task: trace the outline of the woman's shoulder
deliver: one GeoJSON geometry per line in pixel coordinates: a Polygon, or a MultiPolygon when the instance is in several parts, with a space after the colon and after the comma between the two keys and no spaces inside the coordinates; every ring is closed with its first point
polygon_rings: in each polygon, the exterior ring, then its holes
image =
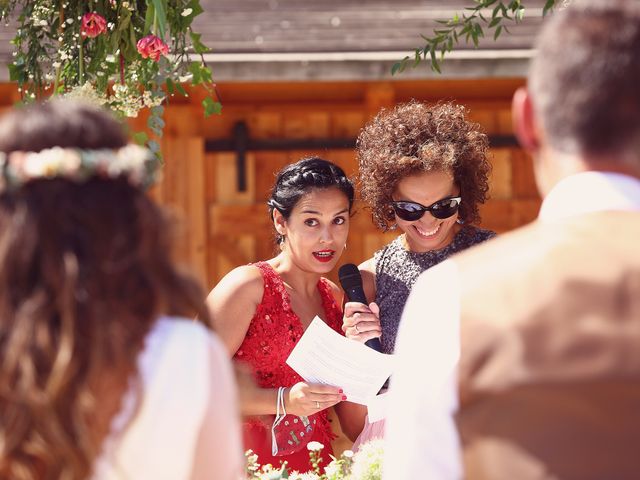
{"type": "Polygon", "coordinates": [[[225,275],[213,289],[209,295],[210,298],[229,295],[238,296],[245,298],[252,298],[256,297],[261,298],[264,288],[264,276],[262,268],[257,264],[250,264],[241,266],[235,268],[225,275]]]}
{"type": "Polygon", "coordinates": [[[492,238],[496,236],[496,232],[491,230],[485,229],[475,226],[468,226],[466,229],[469,240],[471,244],[475,244],[483,242],[492,238]]]}
{"type": "Polygon", "coordinates": [[[195,348],[196,345],[201,345],[204,349],[215,348],[224,348],[220,341],[215,333],[202,323],[194,319],[190,319],[181,317],[165,316],[158,319],[150,331],[147,335],[145,351],[169,350],[174,351],[183,348],[195,348]]]}
{"type": "Polygon", "coordinates": [[[166,372],[174,372],[179,368],[187,369],[192,377],[199,379],[198,383],[203,382],[202,377],[211,375],[212,357],[219,361],[227,361],[227,350],[218,335],[208,327],[197,320],[180,317],[164,316],[157,320],[145,339],[145,346],[139,358],[139,371],[146,383],[157,384],[159,376],[164,377],[166,372]]]}
{"type": "Polygon", "coordinates": [[[371,260],[377,262],[395,251],[402,246],[400,239],[400,235],[394,238],[394,239],[383,246],[376,251],[375,252],[371,260]]]}
{"type": "Polygon", "coordinates": [[[342,305],[345,299],[343,290],[333,282],[327,278],[321,276],[320,285],[324,285],[324,293],[321,293],[322,297],[323,307],[325,315],[325,323],[342,335],[341,326],[342,328],[342,305]]]}
{"type": "Polygon", "coordinates": [[[375,269],[376,261],[375,256],[373,257],[368,259],[359,264],[358,267],[361,273],[367,274],[374,274],[375,276],[375,269]]]}
{"type": "Polygon", "coordinates": [[[395,265],[402,264],[407,261],[407,250],[402,241],[402,236],[400,234],[391,241],[375,252],[372,258],[368,262],[364,262],[361,266],[361,270],[365,270],[363,266],[370,270],[375,276],[379,275],[389,267],[394,268],[395,265]]]}

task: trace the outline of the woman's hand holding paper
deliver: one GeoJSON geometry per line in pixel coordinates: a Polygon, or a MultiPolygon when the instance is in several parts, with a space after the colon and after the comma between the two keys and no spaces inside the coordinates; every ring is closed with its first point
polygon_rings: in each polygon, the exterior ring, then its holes
{"type": "Polygon", "coordinates": [[[309,416],[332,406],[348,398],[343,394],[343,390],[338,387],[313,383],[299,382],[286,390],[285,395],[285,409],[288,414],[294,414],[300,416],[309,416]]]}

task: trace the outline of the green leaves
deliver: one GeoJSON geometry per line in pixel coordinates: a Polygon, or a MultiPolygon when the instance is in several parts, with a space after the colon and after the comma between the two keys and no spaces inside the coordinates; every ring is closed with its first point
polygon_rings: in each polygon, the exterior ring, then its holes
{"type": "Polygon", "coordinates": [[[190,30],[189,34],[191,39],[193,48],[196,53],[201,54],[209,52],[210,50],[207,46],[202,43],[200,39],[202,34],[198,34],[190,30]]]}
{"type": "Polygon", "coordinates": [[[547,0],[543,8],[543,16],[547,16],[545,15],[550,12],[555,6],[556,4],[559,0],[547,0]]]}
{"type": "Polygon", "coordinates": [[[187,8],[192,10],[192,12],[188,17],[194,18],[195,17],[199,15],[204,11],[200,4],[200,0],[192,0],[187,4],[187,8]]]}
{"type": "Polygon", "coordinates": [[[192,84],[197,85],[205,83],[212,83],[212,75],[211,71],[207,66],[202,63],[198,62],[192,62],[189,67],[189,71],[192,75],[192,84]]]}
{"type": "Polygon", "coordinates": [[[206,97],[202,102],[204,110],[205,117],[209,117],[211,115],[216,114],[220,114],[222,110],[222,106],[220,102],[215,101],[210,97],[206,97]]]}
{"type": "Polygon", "coordinates": [[[163,120],[164,108],[163,106],[151,107],[150,111],[151,113],[147,121],[147,125],[148,127],[154,135],[160,138],[162,137],[164,126],[165,128],[165,121],[163,120]]]}
{"type": "MultiPolygon", "coordinates": [[[[391,71],[392,75],[403,72],[411,60],[414,68],[428,57],[432,71],[442,73],[440,64],[448,52],[452,51],[453,47],[458,44],[460,38],[463,37],[467,43],[472,43],[475,48],[479,46],[481,38],[485,37],[485,29],[493,30],[493,39],[495,40],[504,32],[510,33],[504,21],[519,23],[524,19],[525,13],[524,0],[510,0],[506,1],[494,0],[473,0],[474,6],[469,6],[464,9],[467,13],[455,13],[451,19],[436,21],[440,26],[434,29],[431,36],[421,35],[425,43],[423,47],[416,49],[412,56],[407,56],[392,66],[391,71]],[[491,15],[488,19],[487,12],[490,9],[491,15]]],[[[561,0],[547,0],[543,8],[544,16],[558,4],[561,0]]]]}
{"type": "Polygon", "coordinates": [[[142,131],[140,132],[136,132],[132,134],[132,138],[135,143],[139,145],[144,146],[149,139],[149,138],[146,132],[142,131]]]}
{"type": "Polygon", "coordinates": [[[151,0],[154,11],[153,33],[159,37],[164,40],[165,39],[167,18],[166,19],[165,1],[161,0],[151,0]]]}
{"type": "Polygon", "coordinates": [[[502,25],[499,25],[496,29],[494,33],[494,40],[497,40],[502,31],[503,27],[502,25]]]}
{"type": "Polygon", "coordinates": [[[119,117],[137,117],[142,110],[150,109],[145,132],[136,133],[133,140],[140,144],[146,144],[160,159],[160,140],[165,127],[163,103],[167,95],[179,94],[187,96],[187,84],[197,85],[199,99],[203,88],[205,93],[202,105],[205,116],[219,114],[222,108],[215,90],[212,73],[204,61],[203,54],[209,51],[200,34],[194,31],[191,26],[195,18],[203,12],[200,0],[40,0],[0,0],[0,21],[16,23],[16,34],[11,44],[15,52],[9,70],[10,80],[17,82],[23,99],[29,101],[43,97],[51,93],[84,98],[110,108],[119,117]],[[103,18],[108,28],[91,38],[82,36],[80,17],[87,13],[95,13],[103,18]],[[166,53],[165,45],[156,42],[153,49],[148,48],[145,53],[149,57],[144,59],[137,49],[137,43],[150,33],[158,36],[168,47],[170,54],[166,53]]]}

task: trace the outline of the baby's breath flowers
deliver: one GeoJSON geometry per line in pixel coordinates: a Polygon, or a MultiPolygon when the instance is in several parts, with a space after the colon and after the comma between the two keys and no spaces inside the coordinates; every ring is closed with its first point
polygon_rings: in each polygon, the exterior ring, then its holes
{"type": "Polygon", "coordinates": [[[188,93],[181,84],[185,80],[193,85],[200,85],[209,93],[202,102],[206,114],[219,113],[221,108],[217,101],[211,72],[204,62],[203,55],[208,50],[192,27],[193,20],[203,11],[198,0],[0,0],[0,20],[6,23],[17,22],[16,34],[12,42],[15,48],[9,70],[11,80],[18,82],[18,90],[25,102],[40,99],[51,94],[86,98],[93,102],[109,107],[120,116],[135,117],[143,109],[151,109],[148,127],[158,138],[162,133],[162,102],[168,96],[188,93]]]}
{"type": "Polygon", "coordinates": [[[275,468],[270,464],[259,466],[259,457],[250,450],[246,452],[247,462],[246,474],[248,480],[279,480],[283,479],[296,480],[382,480],[383,441],[377,439],[361,446],[359,451],[355,454],[350,450],[346,450],[337,458],[332,456],[332,461],[322,469],[319,465],[319,454],[325,446],[318,442],[312,441],[307,446],[310,456],[310,470],[306,472],[289,471],[286,466],[286,462],[281,468],[275,468]]]}

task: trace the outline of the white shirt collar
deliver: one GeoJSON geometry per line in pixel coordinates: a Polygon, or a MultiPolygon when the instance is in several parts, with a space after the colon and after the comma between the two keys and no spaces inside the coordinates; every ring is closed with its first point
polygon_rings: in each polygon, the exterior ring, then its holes
{"type": "Polygon", "coordinates": [[[543,221],[560,219],[570,216],[601,211],[640,211],[640,180],[631,176],[616,173],[591,171],[576,174],[566,177],[556,184],[545,198],[542,204],[538,218],[543,221]]]}

